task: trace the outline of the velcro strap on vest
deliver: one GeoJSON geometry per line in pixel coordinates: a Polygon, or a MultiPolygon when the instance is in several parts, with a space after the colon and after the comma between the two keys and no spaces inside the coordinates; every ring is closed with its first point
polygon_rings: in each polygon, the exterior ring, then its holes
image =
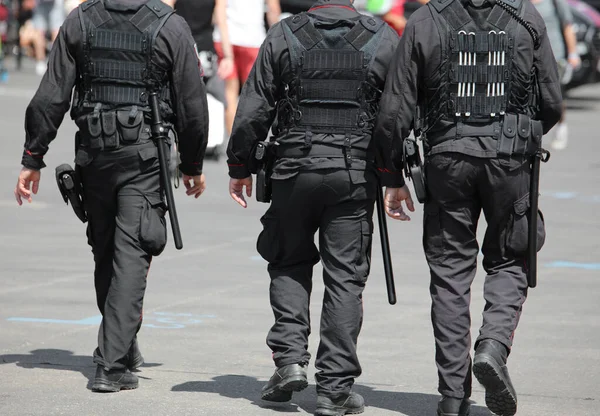
{"type": "Polygon", "coordinates": [[[472,19],[459,0],[447,0],[451,3],[445,3],[444,0],[433,0],[428,3],[440,13],[446,20],[452,29],[456,31],[472,21],[472,19]],[[437,7],[441,4],[441,7],[437,7]]]}
{"type": "Polygon", "coordinates": [[[89,2],[89,1],[79,6],[81,7],[81,11],[86,13],[86,16],[95,27],[99,27],[112,19],[109,12],[105,9],[103,3],[100,1],[89,2]]]}
{"type": "Polygon", "coordinates": [[[360,20],[344,37],[356,50],[360,50],[365,47],[368,42],[372,39],[374,35],[379,29],[383,25],[383,21],[378,21],[371,17],[362,17],[360,20]]]}
{"type": "Polygon", "coordinates": [[[136,14],[129,20],[139,31],[143,33],[157,21],[164,16],[171,13],[172,9],[161,1],[151,0],[147,4],[140,8],[136,14]]]}
{"type": "Polygon", "coordinates": [[[283,144],[277,146],[277,156],[281,158],[294,158],[313,157],[336,158],[345,158],[348,151],[350,152],[352,159],[374,160],[374,156],[365,150],[353,148],[349,150],[345,149],[341,146],[329,145],[318,143],[313,143],[310,147],[298,146],[287,146],[283,144]]]}
{"type": "MultiPolygon", "coordinates": [[[[357,52],[355,51],[327,49],[328,50],[316,49],[318,50],[308,51],[303,54],[303,62],[302,67],[303,71],[310,71],[315,70],[322,71],[333,70],[362,71],[364,54],[362,51],[357,52]]],[[[359,77],[362,74],[358,73],[359,77]]]]}
{"type": "Polygon", "coordinates": [[[104,60],[99,60],[94,62],[91,68],[91,73],[93,77],[133,81],[142,81],[144,78],[144,72],[146,68],[146,64],[140,63],[122,61],[104,60]]]}
{"type": "Polygon", "coordinates": [[[359,80],[330,80],[308,79],[302,79],[300,82],[300,89],[301,103],[313,102],[322,103],[330,102],[349,101],[358,105],[358,101],[362,82],[359,80]]]}
{"type": "Polygon", "coordinates": [[[309,17],[305,14],[300,14],[286,20],[286,22],[298,40],[306,50],[310,50],[320,42],[323,38],[323,37],[310,21],[309,17]]]}
{"type": "Polygon", "coordinates": [[[313,104],[309,106],[300,105],[299,108],[302,115],[299,126],[311,127],[313,131],[326,130],[336,131],[340,130],[355,129],[357,125],[359,112],[359,108],[348,108],[348,106],[342,106],[335,108],[331,106],[313,104]]]}
{"type": "Polygon", "coordinates": [[[104,85],[92,84],[91,89],[91,99],[95,102],[100,102],[110,104],[118,104],[123,105],[127,104],[148,106],[147,99],[146,87],[137,87],[121,85],[104,85]]]}
{"type": "Polygon", "coordinates": [[[90,45],[91,49],[106,49],[115,50],[136,52],[140,53],[143,52],[143,42],[144,36],[134,33],[120,32],[109,30],[97,29],[99,30],[93,30],[90,34],[90,45]]]}

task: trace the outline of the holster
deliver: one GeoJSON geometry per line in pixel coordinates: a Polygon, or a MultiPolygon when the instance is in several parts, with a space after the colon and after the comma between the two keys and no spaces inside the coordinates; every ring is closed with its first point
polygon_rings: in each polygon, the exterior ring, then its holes
{"type": "Polygon", "coordinates": [[[58,187],[63,199],[68,206],[70,201],[73,210],[77,216],[83,223],[87,222],[87,216],[84,203],[83,192],[83,188],[81,183],[79,174],[68,164],[62,164],[56,168],[56,178],[58,187]]]}
{"type": "Polygon", "coordinates": [[[262,141],[257,143],[252,152],[251,163],[249,163],[250,170],[252,173],[256,173],[256,201],[267,203],[271,202],[272,188],[272,182],[271,180],[272,170],[276,157],[273,150],[274,142],[262,141]]]}
{"type": "Polygon", "coordinates": [[[415,195],[420,203],[424,203],[427,199],[426,184],[425,176],[419,149],[418,145],[414,139],[405,139],[403,156],[404,164],[405,176],[413,181],[413,185],[415,190],[415,195]]]}

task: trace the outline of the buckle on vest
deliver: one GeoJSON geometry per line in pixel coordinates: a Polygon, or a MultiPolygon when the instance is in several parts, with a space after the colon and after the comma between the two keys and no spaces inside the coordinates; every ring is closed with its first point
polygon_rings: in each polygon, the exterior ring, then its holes
{"type": "Polygon", "coordinates": [[[345,136],[343,150],[345,160],[347,167],[350,167],[352,163],[352,153],[351,140],[351,136],[349,132],[347,132],[345,136]]]}

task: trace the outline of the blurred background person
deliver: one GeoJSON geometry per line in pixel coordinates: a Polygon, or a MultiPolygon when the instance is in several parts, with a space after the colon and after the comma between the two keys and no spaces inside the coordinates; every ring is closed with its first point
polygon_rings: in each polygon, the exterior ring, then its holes
{"type": "Polygon", "coordinates": [[[232,46],[230,42],[227,24],[227,0],[170,0],[174,5],[177,14],[184,18],[190,27],[204,72],[204,80],[209,94],[226,106],[224,79],[232,75],[234,66],[233,58],[234,54],[232,46]],[[224,52],[223,58],[219,61],[216,52],[213,36],[214,28],[217,27],[221,36],[221,48],[224,52]]]}
{"type": "MultiPolygon", "coordinates": [[[[565,87],[569,81],[574,69],[577,69],[581,64],[581,60],[577,51],[577,39],[572,25],[573,19],[572,13],[566,0],[532,0],[532,2],[542,17],[546,25],[547,32],[555,58],[558,64],[563,94],[563,98],[566,92],[565,87]]],[[[568,143],[568,131],[565,116],[566,108],[563,100],[563,110],[561,119],[554,129],[554,138],[549,146],[556,150],[561,150],[566,148],[568,143]]]]}
{"type": "Polygon", "coordinates": [[[232,50],[227,52],[223,42],[223,36],[217,28],[214,33],[215,47],[220,61],[229,59],[233,59],[233,70],[225,79],[225,94],[227,105],[225,117],[227,129],[231,133],[241,87],[246,80],[258,55],[259,49],[266,36],[265,23],[265,15],[269,27],[278,22],[281,11],[280,0],[227,0],[226,15],[228,31],[232,50]]]}
{"type": "MultiPolygon", "coordinates": [[[[45,42],[47,38],[48,32],[50,35],[50,45],[56,38],[60,28],[65,18],[64,4],[63,0],[37,0],[35,8],[33,12],[33,23],[35,28],[39,31],[45,42]]],[[[43,75],[46,70],[46,64],[45,60],[47,47],[45,47],[43,52],[44,58],[37,60],[36,69],[36,73],[39,75],[43,75]]]]}

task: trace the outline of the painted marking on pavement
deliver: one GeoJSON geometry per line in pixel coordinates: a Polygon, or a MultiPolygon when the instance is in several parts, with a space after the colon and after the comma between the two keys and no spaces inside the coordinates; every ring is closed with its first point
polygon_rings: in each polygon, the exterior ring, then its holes
{"type": "MultiPolygon", "coordinates": [[[[190,325],[195,325],[203,323],[207,319],[213,319],[217,317],[211,314],[201,315],[197,315],[186,313],[155,312],[144,315],[144,322],[143,326],[147,328],[166,329],[182,329],[190,325]]],[[[33,323],[44,323],[70,325],[82,325],[87,326],[100,324],[102,319],[102,315],[98,315],[78,320],[70,320],[39,318],[17,317],[7,318],[7,321],[33,323]]]]}
{"type": "Polygon", "coordinates": [[[573,269],[592,270],[600,270],[600,263],[583,263],[577,262],[559,261],[556,261],[546,264],[546,267],[555,268],[569,268],[573,269]]]}
{"type": "Polygon", "coordinates": [[[563,200],[576,200],[585,202],[590,203],[600,203],[600,195],[585,195],[575,192],[551,191],[553,192],[542,192],[542,196],[547,196],[551,198],[563,200]]]}

